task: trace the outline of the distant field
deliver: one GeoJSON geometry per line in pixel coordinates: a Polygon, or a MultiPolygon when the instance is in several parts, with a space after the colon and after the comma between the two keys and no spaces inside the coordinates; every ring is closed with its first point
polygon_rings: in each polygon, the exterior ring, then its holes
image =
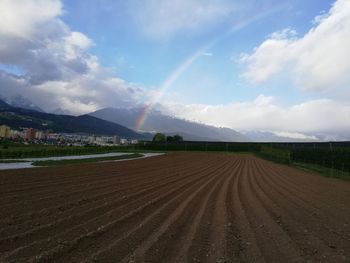
{"type": "Polygon", "coordinates": [[[41,157],[61,156],[74,155],[79,155],[90,154],[105,153],[119,151],[127,150],[127,148],[122,146],[113,146],[109,147],[95,146],[88,146],[84,147],[78,146],[67,146],[45,145],[36,145],[32,144],[30,145],[16,144],[12,144],[8,145],[0,144],[0,159],[14,159],[18,158],[41,157]]]}
{"type": "Polygon", "coordinates": [[[319,172],[324,175],[331,177],[336,177],[342,179],[350,180],[350,142],[334,142],[302,143],[269,143],[249,142],[245,143],[235,142],[189,142],[185,141],[178,143],[146,143],[133,146],[135,150],[172,151],[213,152],[240,153],[250,153],[262,158],[279,163],[301,166],[319,172]]]}
{"type": "Polygon", "coordinates": [[[284,165],[277,164],[249,155],[190,153],[180,152],[149,158],[123,162],[97,163],[23,170],[3,171],[0,175],[0,262],[231,262],[348,262],[350,258],[350,182],[330,179],[284,165]]]}
{"type": "Polygon", "coordinates": [[[47,157],[56,156],[79,155],[104,153],[113,152],[130,152],[134,153],[139,152],[174,152],[178,151],[193,152],[215,152],[238,153],[251,153],[265,159],[280,163],[301,166],[305,168],[320,172],[322,174],[331,177],[336,177],[342,179],[350,180],[350,142],[314,143],[259,143],[219,142],[189,142],[186,141],[178,143],[164,143],[142,142],[136,145],[129,145],[102,147],[100,146],[75,147],[47,145],[40,145],[6,144],[0,143],[0,163],[2,159],[16,159],[32,157],[47,157]]]}

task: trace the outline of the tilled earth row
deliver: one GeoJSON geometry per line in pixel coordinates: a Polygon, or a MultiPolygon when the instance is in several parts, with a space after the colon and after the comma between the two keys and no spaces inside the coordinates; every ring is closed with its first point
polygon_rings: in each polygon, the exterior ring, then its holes
{"type": "Polygon", "coordinates": [[[174,153],[161,156],[131,161],[88,164],[68,166],[7,171],[0,171],[0,262],[350,262],[350,183],[324,177],[289,167],[272,163],[249,155],[190,153],[174,153]]]}

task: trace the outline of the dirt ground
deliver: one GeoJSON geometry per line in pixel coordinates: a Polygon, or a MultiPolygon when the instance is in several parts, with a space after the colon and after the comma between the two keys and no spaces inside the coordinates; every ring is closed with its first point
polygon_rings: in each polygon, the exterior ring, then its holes
{"type": "Polygon", "coordinates": [[[259,159],[248,155],[236,155],[193,153],[174,153],[161,156],[124,162],[87,164],[71,166],[0,171],[0,262],[235,262],[350,262],[350,182],[327,178],[311,173],[259,159]]]}

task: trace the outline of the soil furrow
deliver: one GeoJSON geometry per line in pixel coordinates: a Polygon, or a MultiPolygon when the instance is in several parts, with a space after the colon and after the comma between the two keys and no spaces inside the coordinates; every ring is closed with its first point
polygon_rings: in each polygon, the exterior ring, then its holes
{"type": "MultiPolygon", "coordinates": [[[[196,210],[201,202],[208,194],[208,190],[204,189],[201,194],[205,197],[203,197],[199,194],[188,203],[182,203],[167,219],[154,233],[150,238],[141,244],[141,248],[134,252],[136,261],[142,259],[147,262],[151,261],[168,262],[179,254],[181,249],[180,244],[183,244],[188,232],[187,228],[189,227],[197,214],[196,210]],[[174,241],[177,245],[173,245],[174,241]]],[[[215,184],[214,183],[208,186],[210,190],[214,188],[217,182],[222,188],[222,184],[226,179],[229,170],[233,168],[226,166],[222,171],[218,169],[216,172],[217,176],[217,180],[215,184]]],[[[215,207],[206,207],[209,209],[213,209],[215,207]]],[[[237,164],[233,163],[230,165],[234,166],[237,164]]]]}
{"type": "MultiPolygon", "coordinates": [[[[163,208],[168,210],[166,211],[171,211],[175,207],[181,204],[181,200],[185,199],[186,197],[185,193],[191,192],[192,186],[188,189],[184,189],[183,188],[184,192],[179,193],[179,197],[173,196],[169,201],[164,204],[158,209],[145,216],[146,218],[142,217],[142,222],[127,222],[135,227],[130,230],[125,230],[123,234],[121,239],[113,240],[109,241],[105,246],[101,245],[104,249],[99,249],[94,253],[92,257],[95,258],[103,257],[105,253],[109,254],[111,249],[111,248],[115,248],[118,252],[116,256],[115,253],[113,258],[119,257],[122,258],[121,256],[127,252],[121,252],[126,248],[131,251],[133,247],[137,246],[141,239],[153,231],[155,225],[159,225],[164,217],[168,215],[168,213],[161,213],[163,208]],[[141,224],[142,228],[139,228],[141,224]]],[[[196,190],[203,184],[209,180],[212,180],[211,176],[211,172],[208,172],[207,176],[201,177],[196,180],[195,184],[197,185],[196,190]]],[[[123,229],[129,229],[130,227],[121,226],[118,230],[123,229]]],[[[109,235],[110,235],[114,232],[110,232],[109,235]]]]}
{"type": "Polygon", "coordinates": [[[350,182],[321,177],[316,174],[263,160],[250,155],[214,153],[178,152],[152,158],[121,162],[94,163],[59,167],[0,171],[0,262],[284,262],[350,262],[350,182]]]}
{"type": "MultiPolygon", "coordinates": [[[[276,262],[280,261],[291,262],[301,262],[301,257],[293,242],[280,227],[270,216],[262,205],[256,193],[257,189],[253,186],[252,181],[254,162],[250,159],[249,159],[245,168],[245,175],[242,181],[242,204],[245,209],[247,217],[256,238],[257,243],[264,258],[267,262],[276,262]]],[[[255,172],[255,176],[259,176],[259,174],[255,172]]]]}
{"type": "MultiPolygon", "coordinates": [[[[285,194],[282,194],[268,184],[269,188],[269,191],[263,191],[266,197],[268,198],[265,203],[268,204],[274,204],[277,211],[274,215],[275,220],[280,224],[283,229],[291,235],[298,244],[299,248],[311,258],[318,257],[318,260],[323,260],[326,258],[335,262],[342,262],[343,257],[342,256],[350,246],[349,239],[342,236],[329,229],[331,227],[336,227],[333,222],[323,222],[323,220],[315,216],[315,212],[310,212],[305,206],[297,205],[293,202],[291,200],[295,199],[295,195],[287,198],[285,194]]],[[[263,179],[261,183],[257,182],[257,185],[265,185],[263,179]]],[[[264,180],[267,176],[263,176],[264,180]]]]}
{"type": "MultiPolygon", "coordinates": [[[[101,215],[97,218],[90,219],[82,224],[73,227],[60,234],[65,238],[55,237],[47,243],[43,240],[18,249],[17,251],[13,251],[12,254],[19,254],[17,253],[25,254],[25,251],[42,250],[49,250],[48,256],[50,259],[51,254],[56,255],[60,254],[62,249],[64,251],[70,250],[71,246],[75,247],[79,245],[83,245],[81,241],[84,240],[88,240],[87,243],[90,244],[88,239],[92,236],[96,237],[107,232],[106,228],[111,228],[115,225],[118,225],[120,222],[129,223],[133,220],[127,221],[130,217],[134,220],[139,219],[133,215],[141,213],[145,209],[154,209],[158,208],[155,204],[160,202],[164,199],[170,197],[170,194],[176,191],[180,192],[185,189],[184,186],[189,187],[193,187],[192,183],[196,183],[196,178],[191,178],[177,188],[174,184],[171,190],[162,195],[157,197],[147,202],[147,199],[142,199],[133,206],[129,206],[125,207],[125,211],[109,211],[106,216],[101,215]],[[133,207],[138,207],[133,211],[132,212],[133,207]],[[123,215],[127,214],[127,218],[123,215]],[[63,247],[61,243],[65,244],[63,247]],[[97,219],[103,219],[101,220],[96,220],[97,219]]],[[[209,175],[200,175],[201,179],[209,175]]],[[[46,253],[43,258],[47,258],[46,253]]]]}
{"type": "MultiPolygon", "coordinates": [[[[8,254],[8,255],[21,253],[22,254],[28,253],[25,251],[32,251],[36,249],[39,250],[43,250],[46,246],[46,250],[50,244],[55,245],[59,244],[63,242],[68,243],[70,239],[66,233],[69,233],[69,236],[74,239],[78,236],[87,234],[86,232],[92,231],[96,228],[100,228],[99,226],[103,225],[103,221],[97,220],[101,218],[107,220],[113,219],[113,215],[117,216],[124,213],[116,209],[113,209],[105,213],[107,215],[99,215],[96,217],[88,220],[82,224],[75,225],[74,227],[66,229],[63,233],[59,234],[62,236],[65,236],[66,241],[59,236],[55,236],[51,235],[50,242],[46,239],[42,239],[42,241],[37,240],[33,243],[29,243],[23,247],[20,247],[8,254]],[[90,225],[92,221],[95,224],[90,225]],[[83,226],[87,224],[88,228],[83,226]]],[[[140,199],[142,200],[137,200],[135,204],[136,208],[139,203],[144,203],[145,199],[140,199]]],[[[124,206],[126,211],[132,208],[134,206],[124,206]]],[[[189,177],[190,183],[194,181],[195,178],[189,177]]],[[[175,185],[170,185],[173,190],[177,190],[175,185]]],[[[157,196],[158,194],[157,192],[151,195],[157,196]]],[[[189,184],[187,181],[185,184],[189,184]]],[[[79,222],[81,221],[76,221],[79,222]]]]}
{"type": "MultiPolygon", "coordinates": [[[[105,193],[105,191],[95,197],[93,196],[89,198],[83,198],[75,202],[66,203],[65,205],[57,205],[52,208],[48,208],[41,210],[41,215],[43,215],[40,219],[44,219],[46,221],[39,220],[37,219],[40,214],[36,213],[30,213],[27,218],[27,222],[29,223],[29,227],[33,229],[33,226],[38,225],[42,226],[46,222],[51,223],[52,217],[55,221],[56,219],[58,211],[61,217],[65,217],[65,213],[66,214],[70,215],[72,209],[82,208],[85,206],[90,206],[92,201],[100,199],[103,204],[110,202],[110,199],[116,200],[119,196],[126,200],[130,197],[127,196],[131,194],[133,195],[139,191],[143,191],[143,193],[147,193],[146,190],[156,189],[154,185],[154,181],[145,184],[137,185],[128,189],[120,189],[114,190],[110,193],[105,193]],[[50,210],[52,215],[54,216],[50,217],[50,210]],[[109,199],[105,198],[110,195],[109,199]],[[149,186],[149,189],[146,187],[149,186]]],[[[165,185],[173,183],[182,178],[180,176],[176,178],[170,175],[171,176],[165,176],[158,180],[158,183],[163,183],[158,186],[165,185]]],[[[9,222],[16,232],[19,222],[13,219],[9,221],[5,219],[5,224],[8,226],[9,222]]],[[[204,168],[196,170],[194,173],[199,173],[207,169],[205,166],[204,168]]],[[[5,227],[6,231],[11,231],[11,227],[5,227]]],[[[22,221],[21,229],[25,229],[22,221]]],[[[3,233],[2,237],[6,237],[6,233],[3,233]]],[[[116,188],[112,184],[112,189],[116,188]]],[[[22,220],[23,220],[24,216],[21,216],[22,220]]]]}

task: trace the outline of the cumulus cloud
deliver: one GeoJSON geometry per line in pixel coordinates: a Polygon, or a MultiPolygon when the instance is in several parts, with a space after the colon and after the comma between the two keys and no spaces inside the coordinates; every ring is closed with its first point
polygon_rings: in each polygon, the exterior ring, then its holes
{"type": "Polygon", "coordinates": [[[330,91],[338,90],[339,94],[347,90],[350,82],[350,61],[348,58],[348,51],[350,44],[350,1],[346,0],[337,0],[328,13],[324,13],[314,19],[314,27],[307,33],[299,38],[294,30],[287,29],[274,33],[250,54],[242,54],[240,61],[248,66],[243,74],[247,80],[258,84],[268,80],[282,72],[287,72],[287,74],[297,86],[310,91],[330,91]]]}
{"type": "Polygon", "coordinates": [[[79,32],[72,32],[58,17],[62,12],[62,7],[60,2],[56,0],[34,1],[30,0],[25,2],[16,0],[10,1],[0,1],[0,12],[5,18],[0,27],[0,61],[2,64],[15,65],[21,68],[27,73],[26,78],[33,84],[40,84],[49,80],[58,80],[74,78],[78,74],[84,74],[90,70],[93,63],[94,57],[90,55],[85,51],[92,45],[92,41],[86,36],[79,32]]]}
{"type": "Polygon", "coordinates": [[[289,134],[322,132],[323,133],[347,133],[350,129],[350,107],[347,103],[342,103],[329,99],[324,99],[312,100],[302,103],[290,106],[279,105],[275,98],[263,95],[259,95],[255,100],[246,102],[240,102],[222,105],[214,105],[192,104],[186,105],[174,103],[170,103],[166,104],[165,109],[168,113],[179,117],[223,127],[227,127],[242,130],[259,130],[275,132],[289,132],[289,134]]]}
{"type": "Polygon", "coordinates": [[[58,0],[28,0],[24,1],[12,0],[1,0],[0,5],[0,15],[1,19],[0,28],[0,35],[14,36],[20,38],[29,38],[36,34],[40,31],[39,28],[49,21],[50,23],[52,19],[62,14],[62,3],[58,0]]]}
{"type": "Polygon", "coordinates": [[[0,25],[0,93],[9,97],[19,94],[28,98],[41,107],[49,111],[59,108],[65,109],[77,114],[84,113],[106,106],[125,106],[129,103],[136,104],[142,95],[146,96],[145,91],[114,76],[99,64],[98,58],[89,53],[89,48],[94,45],[93,41],[81,32],[72,31],[59,17],[63,14],[62,3],[58,0],[29,0],[25,1],[15,0],[1,0],[0,5],[0,15],[2,19],[0,25]],[[10,68],[17,68],[16,72],[11,72],[10,68]]]}

